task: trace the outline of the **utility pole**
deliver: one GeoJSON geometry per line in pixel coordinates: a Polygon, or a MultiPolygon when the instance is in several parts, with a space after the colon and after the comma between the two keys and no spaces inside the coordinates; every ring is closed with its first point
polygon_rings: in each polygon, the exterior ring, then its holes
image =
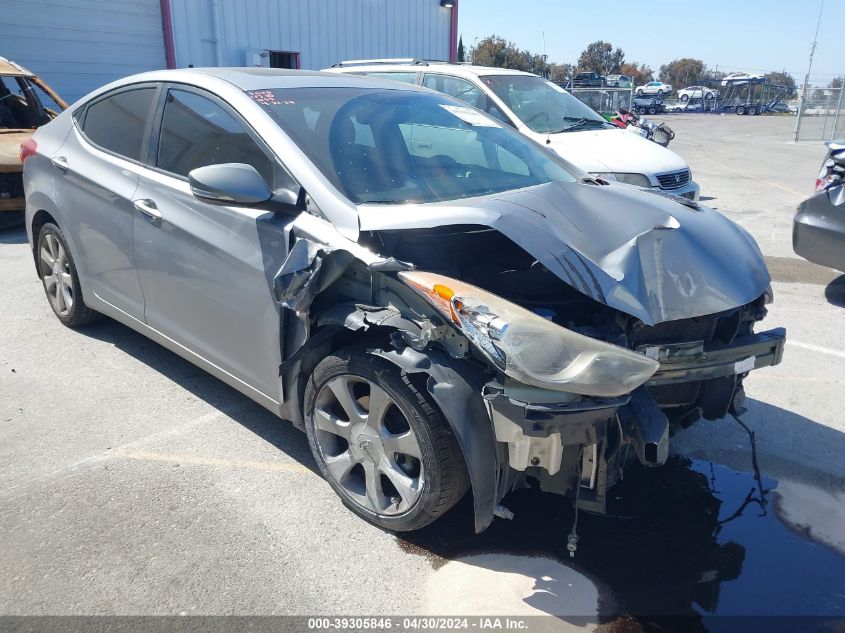
{"type": "Polygon", "coordinates": [[[817,45],[818,35],[825,0],[821,0],[819,14],[814,38],[811,47],[808,69],[799,99],[798,109],[794,134],[794,139],[797,143],[799,137],[802,115],[802,111],[807,90],[812,67],[814,53],[817,45]]]}

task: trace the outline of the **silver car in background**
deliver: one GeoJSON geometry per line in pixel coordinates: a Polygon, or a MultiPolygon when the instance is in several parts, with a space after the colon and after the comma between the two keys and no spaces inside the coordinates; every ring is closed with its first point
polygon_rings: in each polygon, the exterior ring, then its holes
{"type": "Polygon", "coordinates": [[[35,133],[24,167],[27,230],[38,274],[57,319],[74,328],[108,315],[179,354],[306,431],[318,467],[345,504],[362,517],[389,530],[414,530],[438,518],[472,488],[476,530],[488,527],[503,496],[536,480],[544,490],[575,498],[577,508],[604,512],[608,490],[631,459],[655,467],[667,459],[669,430],[742,411],[743,381],[750,371],[780,362],[785,331],[754,332],[771,298],[768,273],[753,238],[718,213],[691,201],[598,181],[484,113],[443,94],[395,82],[325,73],[221,68],[153,72],[122,79],[90,94],[35,133]]]}

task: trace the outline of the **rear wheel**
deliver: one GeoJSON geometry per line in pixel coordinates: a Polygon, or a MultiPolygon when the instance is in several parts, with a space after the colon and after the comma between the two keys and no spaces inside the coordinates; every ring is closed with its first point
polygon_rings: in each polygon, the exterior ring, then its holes
{"type": "Polygon", "coordinates": [[[680,100],[683,102],[687,102],[689,99],[689,95],[687,94],[683,94],[682,96],[681,94],[680,100]]]}
{"type": "Polygon", "coordinates": [[[0,213],[0,230],[14,228],[23,225],[25,220],[24,217],[24,211],[5,211],[0,213]]]}
{"type": "Polygon", "coordinates": [[[55,224],[47,223],[41,227],[38,239],[36,252],[38,271],[50,305],[58,319],[65,325],[71,327],[79,327],[94,322],[100,315],[86,306],[83,300],[77,271],[62,231],[55,224]]]}
{"type": "Polygon", "coordinates": [[[744,106],[738,105],[740,106],[736,106],[735,110],[737,115],[745,115],[746,113],[746,109],[744,106]]]}
{"type": "Polygon", "coordinates": [[[750,106],[747,111],[749,115],[753,115],[751,116],[758,114],[758,111],[756,106],[750,106]]]}
{"type": "Polygon", "coordinates": [[[644,94],[642,89],[638,89],[636,92],[637,96],[638,96],[642,97],[643,95],[644,94]]]}
{"type": "Polygon", "coordinates": [[[418,529],[430,523],[450,509],[465,493],[468,487],[467,473],[459,446],[448,425],[425,393],[414,386],[409,375],[383,359],[354,349],[346,349],[326,358],[317,365],[307,385],[304,400],[304,419],[310,447],[322,474],[347,507],[366,520],[389,530],[406,531],[418,529]]]}

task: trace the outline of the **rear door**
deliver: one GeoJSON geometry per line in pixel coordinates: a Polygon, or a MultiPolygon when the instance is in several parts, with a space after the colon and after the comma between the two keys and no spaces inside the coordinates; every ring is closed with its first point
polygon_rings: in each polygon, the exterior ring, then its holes
{"type": "Polygon", "coordinates": [[[273,189],[292,180],[252,130],[231,108],[212,94],[188,87],[171,85],[163,92],[150,145],[150,168],[143,172],[133,200],[140,210],[135,214],[134,244],[138,271],[146,300],[145,317],[148,325],[277,403],[280,399],[278,369],[280,362],[280,331],[279,308],[272,294],[273,279],[288,252],[283,231],[294,218],[244,207],[215,205],[202,202],[192,195],[187,176],[192,169],[212,164],[237,162],[253,165],[273,189]]]}
{"type": "Polygon", "coordinates": [[[143,319],[144,299],[136,270],[133,248],[133,223],[136,212],[132,203],[143,167],[158,87],[154,84],[136,84],[108,93],[92,102],[75,114],[75,125],[56,155],[51,157],[55,170],[56,198],[65,221],[62,227],[77,250],[73,255],[83,277],[97,297],[138,319],[143,319]]]}

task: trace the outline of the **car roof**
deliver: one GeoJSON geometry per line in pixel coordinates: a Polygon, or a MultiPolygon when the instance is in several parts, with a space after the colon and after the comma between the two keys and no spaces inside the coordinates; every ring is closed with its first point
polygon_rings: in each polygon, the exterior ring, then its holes
{"type": "Polygon", "coordinates": [[[536,76],[531,73],[518,70],[459,63],[399,63],[395,64],[383,63],[356,63],[351,65],[335,66],[323,70],[334,73],[377,72],[421,72],[443,74],[468,77],[494,75],[513,75],[536,76]]]}
{"type": "Polygon", "coordinates": [[[0,57],[0,75],[13,76],[34,76],[34,73],[33,73],[19,65],[3,57],[0,57]]]}
{"type": "MultiPolygon", "coordinates": [[[[191,71],[220,78],[244,90],[302,87],[365,87],[397,89],[396,82],[377,78],[355,77],[339,77],[338,74],[319,71],[309,71],[267,68],[231,67],[211,67],[188,69],[187,73],[191,71]]],[[[400,85],[400,87],[411,90],[416,89],[413,85],[400,85]]]]}
{"type": "Polygon", "coordinates": [[[147,82],[167,82],[184,83],[204,88],[212,88],[215,81],[222,81],[229,85],[242,91],[262,90],[284,88],[325,87],[352,87],[378,89],[416,91],[430,93],[429,89],[408,84],[382,79],[315,71],[311,71],[250,67],[208,67],[149,71],[117,80],[98,89],[82,99],[87,100],[114,89],[131,84],[147,82]]]}

